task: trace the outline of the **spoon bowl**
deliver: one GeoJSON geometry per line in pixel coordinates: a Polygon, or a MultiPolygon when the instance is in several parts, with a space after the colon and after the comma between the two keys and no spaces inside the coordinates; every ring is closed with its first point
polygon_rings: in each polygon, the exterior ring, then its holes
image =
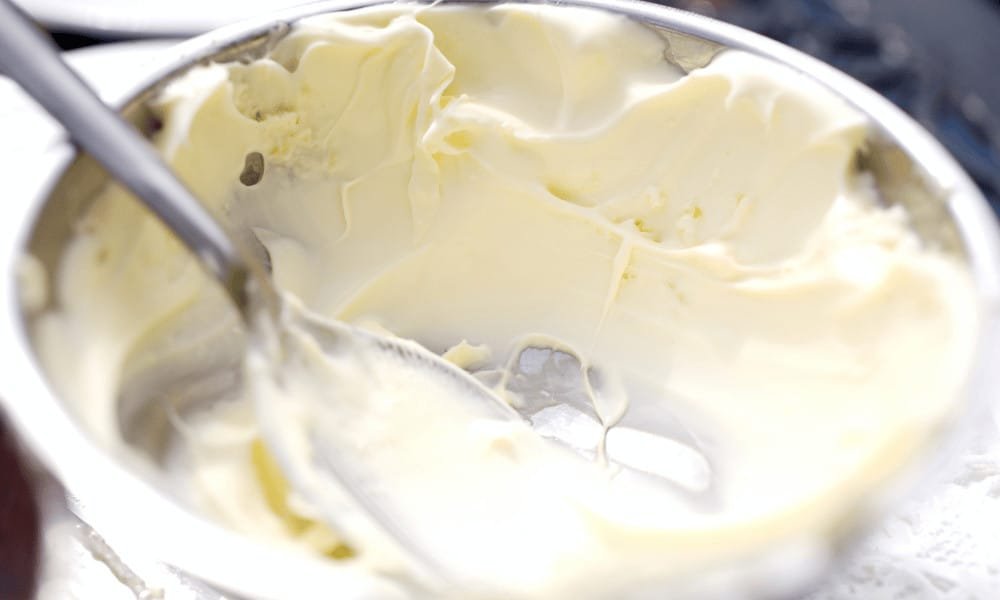
{"type": "MultiPolygon", "coordinates": [[[[521,417],[470,375],[413,342],[368,332],[309,314],[305,308],[290,303],[274,285],[259,252],[248,250],[247,243],[230,234],[200,203],[157,154],[156,150],[102,101],[62,60],[55,46],[40,34],[21,10],[7,0],[0,0],[0,19],[4,24],[4,36],[0,41],[0,67],[66,128],[72,138],[152,211],[191,252],[225,290],[253,335],[267,329],[272,345],[257,356],[263,363],[254,370],[264,374],[254,389],[278,392],[292,383],[283,356],[303,354],[303,349],[319,350],[310,356],[316,369],[298,372],[305,378],[336,372],[334,377],[323,377],[324,387],[307,380],[301,387],[313,409],[334,410],[344,395],[356,398],[355,410],[366,404],[368,399],[388,392],[404,398],[408,387],[423,386],[435,391],[457,388],[458,392],[444,395],[463,400],[498,419],[520,422],[521,417]],[[359,355],[367,362],[369,376],[358,382],[359,355]]],[[[365,529],[382,531],[424,566],[434,564],[430,540],[399,524],[414,521],[406,502],[385,493],[373,493],[367,482],[373,479],[356,445],[338,443],[326,435],[323,446],[310,446],[304,454],[296,451],[302,444],[301,428],[282,427],[272,394],[257,393],[255,405],[265,424],[265,440],[291,474],[296,490],[322,507],[330,504],[317,498],[331,479],[373,520],[365,529]],[[307,464],[322,465],[320,476],[306,480],[307,464]]],[[[326,511],[326,518],[351,538],[351,528],[338,511],[326,511]]],[[[303,399],[286,396],[283,403],[303,399]]]]}

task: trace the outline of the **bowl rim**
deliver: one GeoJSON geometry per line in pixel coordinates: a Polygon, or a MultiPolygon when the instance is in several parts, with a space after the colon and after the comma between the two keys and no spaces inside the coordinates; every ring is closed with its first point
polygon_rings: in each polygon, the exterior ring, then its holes
{"type": "MultiPolygon", "coordinates": [[[[0,257],[4,270],[0,283],[0,339],[9,369],[0,386],[0,405],[27,446],[73,495],[83,499],[105,498],[114,489],[114,499],[80,506],[85,519],[100,531],[137,532],[156,547],[157,559],[229,591],[250,591],[261,598],[316,597],[316,590],[335,589],[346,597],[369,598],[406,597],[406,591],[399,584],[370,575],[351,564],[332,563],[249,539],[187,510],[98,447],[51,390],[33,353],[24,327],[17,290],[19,259],[31,234],[38,211],[77,154],[65,140],[47,152],[42,160],[51,168],[33,190],[32,202],[8,202],[0,226],[0,257]],[[247,565],[270,565],[269,569],[253,569],[247,565]],[[137,515],[134,506],[143,506],[143,515],[137,515]],[[267,575],[281,571],[281,578],[267,575]]],[[[973,403],[984,405],[993,399],[988,392],[998,380],[990,366],[1000,355],[1000,234],[994,214],[982,194],[952,156],[922,127],[876,92],[821,61],[747,30],[696,14],[636,0],[511,0],[505,3],[488,0],[444,0],[445,5],[543,4],[604,10],[655,26],[698,37],[725,47],[739,49],[785,64],[824,86],[868,116],[899,145],[947,197],[947,208],[960,232],[982,308],[983,322],[979,346],[967,387],[973,403]]],[[[211,31],[167,50],[157,67],[135,84],[119,108],[137,103],[189,68],[255,39],[281,37],[297,20],[317,15],[385,5],[428,5],[428,0],[325,0],[288,9],[211,31]]]]}

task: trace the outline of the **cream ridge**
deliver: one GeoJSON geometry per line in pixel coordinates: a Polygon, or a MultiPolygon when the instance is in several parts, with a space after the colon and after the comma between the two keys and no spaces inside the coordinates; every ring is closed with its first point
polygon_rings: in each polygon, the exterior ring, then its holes
{"type": "Polygon", "coordinates": [[[471,6],[395,4],[303,19],[262,60],[197,67],[164,89],[155,104],[164,125],[155,142],[191,189],[230,225],[260,244],[280,288],[317,314],[411,339],[471,372],[527,418],[523,425],[494,427],[456,409],[457,401],[411,388],[397,404],[347,405],[335,419],[312,404],[301,410],[317,418],[259,421],[261,402],[280,412],[279,393],[260,383],[261,364],[226,298],[161,226],[120,189],[109,186],[81,223],[55,281],[59,308],[41,317],[34,333],[48,372],[95,436],[111,450],[127,453],[199,510],[238,531],[383,577],[406,579],[405,570],[380,544],[337,527],[357,516],[348,502],[318,506],[295,489],[308,460],[297,463],[295,476],[262,437],[262,427],[323,427],[375,456],[387,486],[424,507],[422,527],[441,527],[443,547],[457,547],[466,597],[513,598],[740,597],[713,585],[771,553],[790,563],[822,556],[859,504],[906,464],[954,409],[971,361],[980,312],[968,270],[959,260],[927,246],[910,231],[903,209],[884,207],[855,161],[869,127],[861,113],[807,77],[746,52],[728,50],[689,74],[664,59],[664,38],[637,22],[596,10],[540,5],[471,6]],[[154,433],[128,431],[129,416],[153,394],[165,409],[165,432],[154,459],[133,449],[154,433]],[[454,528],[459,503],[469,527],[454,528]]]}

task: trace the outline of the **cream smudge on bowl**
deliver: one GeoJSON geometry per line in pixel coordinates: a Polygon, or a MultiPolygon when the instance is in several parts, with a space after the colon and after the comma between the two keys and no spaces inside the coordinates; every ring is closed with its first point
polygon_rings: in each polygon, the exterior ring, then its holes
{"type": "MultiPolygon", "coordinates": [[[[513,404],[531,408],[537,431],[557,436],[583,456],[589,475],[636,486],[626,500],[558,493],[570,536],[525,541],[545,567],[532,570],[509,558],[525,551],[511,540],[492,549],[498,560],[480,562],[481,578],[508,597],[609,597],[676,583],[781,546],[819,553],[861,500],[905,463],[954,408],[972,356],[978,313],[971,277],[958,260],[922,245],[901,209],[880,206],[867,178],[855,171],[854,158],[867,137],[865,117],[816,83],[762,58],[730,49],[688,75],[664,60],[664,39],[627,18],[584,9],[514,5],[489,8],[397,5],[305,19],[262,60],[196,68],[167,88],[157,101],[165,127],[156,142],[191,188],[226,220],[261,239],[279,285],[321,315],[379,327],[448,354],[496,386],[513,404]],[[548,400],[531,384],[538,371],[565,386],[548,400]],[[239,181],[253,152],[263,157],[263,175],[239,181]]],[[[179,245],[121,191],[110,187],[82,222],[57,277],[60,308],[41,318],[36,334],[42,355],[61,392],[105,445],[123,446],[119,413],[161,389],[174,432],[163,463],[196,505],[236,530],[385,571],[393,566],[319,522],[321,510],[292,493],[260,438],[254,412],[241,391],[241,334],[236,316],[179,245]],[[66,340],[86,340],[89,350],[81,357],[66,340]]],[[[405,436],[420,423],[404,420],[377,434],[405,436]]]]}

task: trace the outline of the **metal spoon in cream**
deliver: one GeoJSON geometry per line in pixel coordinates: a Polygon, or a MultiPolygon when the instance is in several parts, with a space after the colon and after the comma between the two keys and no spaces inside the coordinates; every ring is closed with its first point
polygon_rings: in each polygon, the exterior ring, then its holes
{"type": "MultiPolygon", "coordinates": [[[[228,234],[165,165],[154,149],[111,110],[59,57],[58,52],[8,0],[0,0],[0,17],[6,28],[0,47],[0,66],[69,131],[70,135],[143,202],[168,226],[223,286],[258,340],[247,359],[266,437],[299,491],[323,506],[324,489],[335,481],[374,521],[367,520],[366,532],[370,538],[373,524],[423,565],[435,565],[441,532],[420,529],[422,506],[406,486],[387,488],[384,467],[398,468],[400,453],[408,451],[401,440],[387,446],[385,455],[361,449],[378,442],[354,440],[350,424],[360,420],[420,412],[431,419],[430,430],[439,436],[481,417],[485,426],[520,429],[522,436],[536,437],[518,414],[469,374],[413,342],[375,334],[310,314],[306,309],[284,298],[272,283],[263,264],[228,234]],[[319,469],[297,469],[298,461],[306,461],[319,469]],[[288,422],[296,417],[309,419],[312,424],[288,422]],[[422,403],[436,401],[434,408],[422,403]]],[[[349,533],[356,526],[328,513],[327,518],[349,533]]],[[[442,453],[434,458],[444,463],[461,454],[442,453]]],[[[472,497],[448,505],[453,509],[476,499],[472,497]]],[[[439,450],[462,450],[460,442],[450,449],[438,444],[439,450]]],[[[430,459],[410,453],[409,459],[430,459]]]]}
{"type": "Polygon", "coordinates": [[[93,204],[58,268],[59,307],[38,319],[38,347],[60,390],[102,441],[144,444],[130,416],[178,391],[171,422],[178,435],[175,462],[158,463],[205,512],[246,535],[332,559],[330,569],[353,569],[378,580],[407,578],[406,556],[353,497],[360,490],[379,505],[383,520],[414,535],[463,598],[743,598],[761,581],[789,581],[819,564],[874,491],[921,447],[954,407],[970,361],[980,314],[966,264],[920,240],[900,207],[885,207],[859,162],[869,140],[868,117],[805,75],[748,52],[725,50],[689,69],[671,58],[661,31],[604,11],[528,4],[490,6],[393,4],[302,19],[260,59],[196,66],[161,89],[150,106],[163,123],[155,142],[201,200],[266,248],[275,285],[324,317],[411,339],[462,367],[528,419],[532,426],[465,398],[472,382],[416,377],[405,342],[388,352],[333,327],[316,336],[308,315],[289,300],[277,321],[254,322],[249,343],[180,247],[112,185],[93,204]],[[83,360],[70,353],[72,335],[95,343],[83,360]],[[237,180],[242,165],[267,169],[237,180]]]}

